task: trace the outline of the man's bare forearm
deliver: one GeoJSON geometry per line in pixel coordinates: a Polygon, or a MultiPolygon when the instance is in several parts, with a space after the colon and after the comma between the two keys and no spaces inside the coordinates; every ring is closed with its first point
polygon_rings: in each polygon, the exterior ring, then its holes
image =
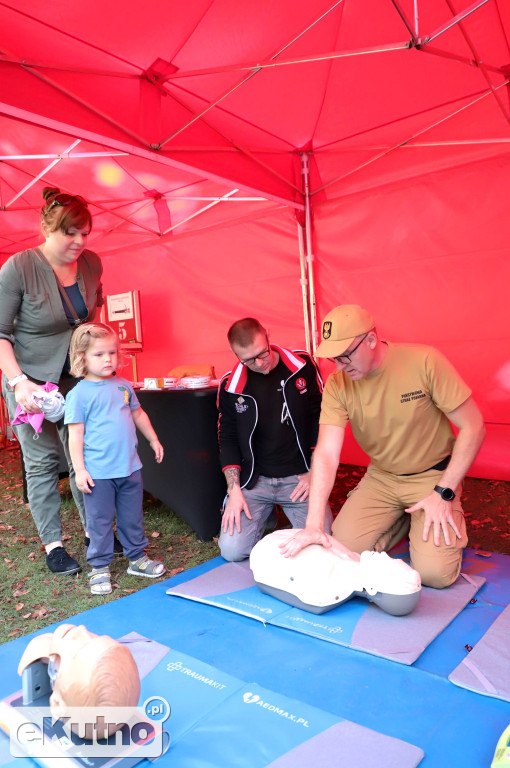
{"type": "Polygon", "coordinates": [[[330,494],[334,484],[338,462],[331,460],[329,456],[322,456],[315,454],[312,460],[312,465],[310,475],[310,490],[307,521],[307,526],[314,527],[324,528],[324,521],[326,509],[330,494]]]}
{"type": "Polygon", "coordinates": [[[226,479],[227,485],[227,491],[230,493],[236,486],[240,488],[240,471],[238,467],[227,467],[224,471],[224,475],[226,479]]]}

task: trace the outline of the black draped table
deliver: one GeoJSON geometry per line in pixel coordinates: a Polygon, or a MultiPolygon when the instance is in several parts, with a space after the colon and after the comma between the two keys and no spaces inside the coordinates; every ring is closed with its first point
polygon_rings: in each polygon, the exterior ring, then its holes
{"type": "Polygon", "coordinates": [[[161,464],[156,463],[153,452],[145,438],[139,434],[138,452],[143,464],[142,472],[144,489],[162,501],[191,526],[201,540],[210,540],[220,532],[221,508],[226,491],[226,485],[219,461],[217,434],[216,388],[192,390],[136,390],[142,408],[147,412],[166,453],[161,464]]]}

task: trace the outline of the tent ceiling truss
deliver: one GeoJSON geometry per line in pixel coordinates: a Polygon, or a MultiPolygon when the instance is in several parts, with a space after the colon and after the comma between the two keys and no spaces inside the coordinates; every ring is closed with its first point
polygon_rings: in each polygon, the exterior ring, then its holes
{"type": "MultiPolygon", "coordinates": [[[[420,3],[415,0],[413,19],[408,18],[403,0],[389,0],[410,39],[359,48],[286,57],[285,53],[341,8],[345,0],[337,0],[258,62],[185,70],[159,58],[145,70],[125,58],[1,1],[1,6],[86,48],[96,50],[112,61],[112,69],[77,67],[21,58],[4,50],[0,53],[0,64],[18,68],[113,129],[114,135],[94,133],[81,126],[70,125],[6,104],[0,104],[0,113],[34,124],[54,127],[75,139],[63,152],[2,155],[0,161],[12,164],[27,160],[50,160],[38,173],[26,172],[32,177],[0,209],[13,209],[13,205],[60,163],[77,159],[109,157],[118,164],[121,156],[135,156],[204,176],[224,185],[222,194],[213,195],[179,194],[179,190],[164,192],[145,189],[141,200],[116,200],[116,205],[93,203],[100,211],[117,221],[105,230],[110,233],[127,222],[154,237],[167,235],[221,204],[272,201],[295,208],[297,214],[301,264],[301,278],[308,348],[314,352],[317,338],[313,267],[311,199],[315,196],[372,166],[397,150],[413,148],[508,142],[504,137],[425,141],[419,139],[432,130],[489,97],[494,100],[506,123],[510,125],[510,114],[501,96],[501,88],[509,84],[507,68],[483,60],[466,27],[466,21],[491,1],[477,0],[458,12],[451,0],[443,0],[452,17],[425,35],[420,27],[420,3]],[[361,147],[374,153],[347,171],[327,180],[312,179],[310,162],[314,148],[291,147],[284,138],[272,135],[263,126],[257,126],[258,135],[270,137],[283,148],[280,153],[293,153],[300,158],[301,185],[265,159],[278,149],[255,148],[219,127],[211,116],[232,117],[226,103],[262,73],[271,70],[384,54],[389,56],[407,49],[452,60],[480,71],[487,85],[485,89],[473,94],[467,102],[463,93],[461,105],[452,100],[450,111],[395,143],[384,146],[374,144],[361,147]],[[170,97],[189,117],[154,142],[125,121],[117,119],[81,94],[80,77],[139,81],[141,101],[146,98],[145,123],[158,122],[161,97],[170,97]],[[268,192],[263,183],[258,186],[245,186],[253,195],[241,195],[235,179],[213,173],[198,159],[212,151],[216,153],[234,153],[259,170],[262,178],[276,180],[287,193],[268,192]],[[211,100],[186,88],[184,81],[231,74],[240,76],[211,100]],[[218,136],[218,146],[191,147],[175,141],[195,125],[203,127],[208,136],[218,136]],[[176,200],[206,203],[172,224],[162,206],[176,200]],[[437,41],[454,28],[458,29],[471,55],[467,56],[437,47],[437,41]],[[135,215],[157,202],[159,229],[145,225],[135,215]],[[93,141],[103,147],[94,152],[74,152],[81,140],[93,141]],[[75,89],[63,85],[55,78],[59,72],[75,74],[75,89]],[[191,148],[197,163],[192,166],[178,160],[180,153],[184,158],[191,148]],[[503,83],[493,84],[490,74],[505,78],[503,83]],[[131,210],[126,215],[118,209],[125,206],[131,210]],[[231,187],[224,192],[225,182],[231,187]],[[188,106],[192,98],[195,108],[188,106]]],[[[321,146],[315,144],[315,152],[340,149],[350,137],[344,136],[321,146]]],[[[390,124],[406,120],[410,115],[395,118],[390,124]]],[[[370,134],[372,128],[359,132],[370,134]]]]}

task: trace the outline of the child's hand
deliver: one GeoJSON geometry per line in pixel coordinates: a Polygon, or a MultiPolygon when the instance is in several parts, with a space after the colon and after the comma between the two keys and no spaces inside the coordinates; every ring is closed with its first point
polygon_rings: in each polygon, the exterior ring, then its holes
{"type": "Polygon", "coordinates": [[[150,442],[150,447],[154,450],[157,463],[161,463],[163,459],[164,453],[164,449],[159,440],[156,439],[150,442]]]}
{"type": "Polygon", "coordinates": [[[92,492],[92,488],[96,485],[86,469],[83,469],[75,472],[75,478],[76,484],[78,488],[82,493],[86,493],[88,494],[92,492]]]}

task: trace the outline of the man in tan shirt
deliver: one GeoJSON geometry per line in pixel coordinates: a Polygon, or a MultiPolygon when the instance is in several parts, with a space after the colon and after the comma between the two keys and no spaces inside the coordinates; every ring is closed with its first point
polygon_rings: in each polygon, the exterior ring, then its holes
{"type": "Polygon", "coordinates": [[[480,447],[485,433],[482,416],[471,396],[471,391],[441,353],[430,346],[386,343],[380,339],[371,315],[358,305],[342,305],[332,310],[324,319],[317,356],[332,359],[338,368],[328,379],[323,395],[319,437],[312,464],[309,506],[306,528],[296,533],[282,549],[283,555],[292,556],[310,543],[329,544],[323,528],[324,511],[335,479],[347,423],[351,424],[353,435],[371,460],[365,475],[344,504],[333,525],[332,535],[353,552],[388,550],[409,532],[411,564],[420,573],[423,585],[441,588],[453,583],[459,574],[463,548],[468,544],[460,497],[462,482],[480,447]],[[450,422],[460,430],[455,438],[450,422]]]}

